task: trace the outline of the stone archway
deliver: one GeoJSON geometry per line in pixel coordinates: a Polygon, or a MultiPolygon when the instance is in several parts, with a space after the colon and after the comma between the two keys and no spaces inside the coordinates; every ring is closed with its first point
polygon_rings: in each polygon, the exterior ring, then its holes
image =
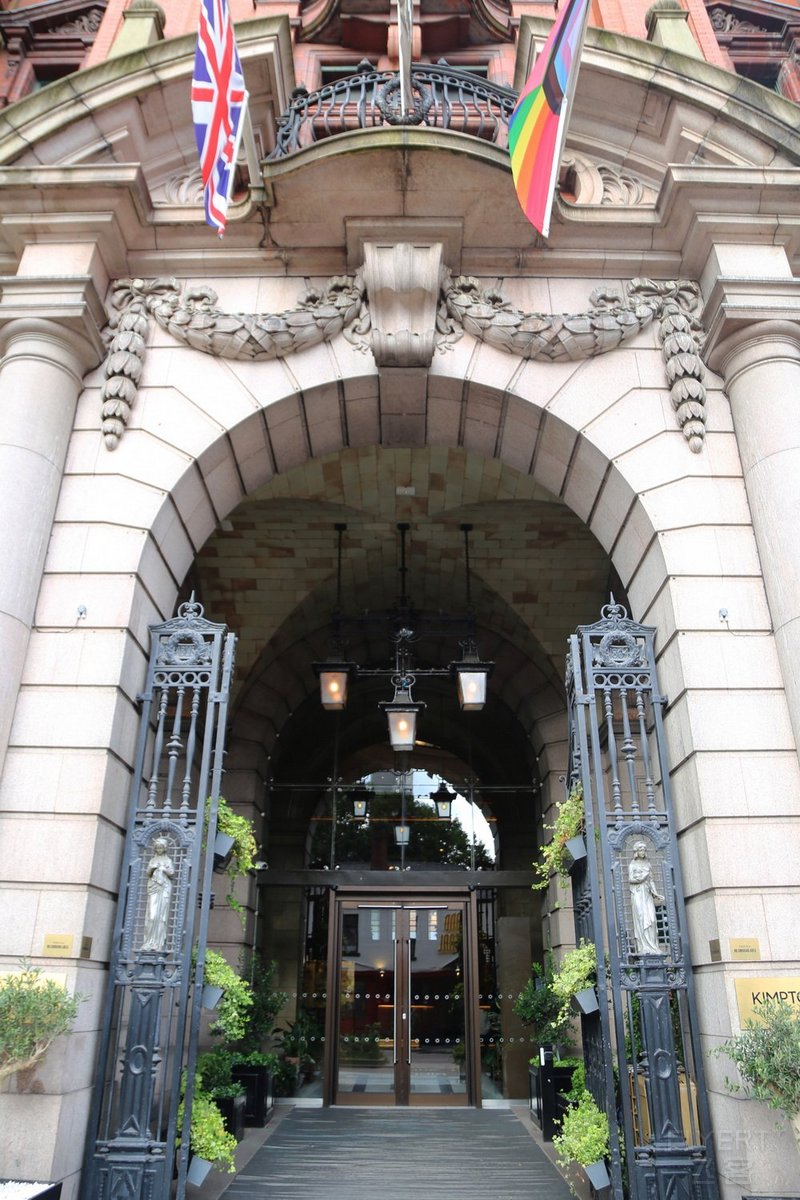
{"type": "MultiPolygon", "coordinates": [[[[386,390],[353,348],[338,342],[303,361],[229,366],[160,343],[152,347],[134,419],[114,456],[99,448],[95,430],[99,377],[82,396],[50,547],[30,661],[58,646],[64,684],[55,687],[33,668],[22,691],[4,789],[15,788],[14,803],[38,811],[42,787],[57,795],[84,833],[81,855],[69,865],[88,920],[104,937],[112,909],[95,900],[97,887],[113,894],[136,719],[135,707],[149,623],[172,611],[178,590],[202,547],[247,496],[293,469],[318,471],[325,456],[343,457],[361,445],[390,444],[478,455],[490,476],[505,464],[547,490],[575,513],[610,555],[638,617],[658,625],[669,687],[677,700],[668,731],[676,740],[676,797],[699,807],[698,769],[714,771],[714,734],[702,723],[703,699],[686,686],[685,640],[674,636],[677,629],[698,626],[695,644],[718,612],[708,580],[725,577],[725,548],[753,543],[738,461],[719,392],[710,393],[711,427],[704,455],[691,455],[667,408],[660,351],[648,336],[614,359],[580,364],[525,364],[521,369],[491,347],[461,347],[435,362],[427,377],[424,413],[391,412],[399,393],[386,390]],[[65,615],[85,602],[87,577],[93,583],[85,621],[66,644],[57,634],[65,615]],[[91,704],[91,745],[79,715],[91,704]],[[81,655],[90,638],[94,654],[81,655]]],[[[539,713],[536,727],[555,749],[550,770],[557,779],[563,712],[539,713]]],[[[756,624],[765,608],[754,555],[752,575],[733,589],[749,597],[756,624]]],[[[693,860],[705,855],[705,829],[695,821],[686,831],[687,852],[693,860]]],[[[693,909],[703,921],[702,901],[693,909]]]]}

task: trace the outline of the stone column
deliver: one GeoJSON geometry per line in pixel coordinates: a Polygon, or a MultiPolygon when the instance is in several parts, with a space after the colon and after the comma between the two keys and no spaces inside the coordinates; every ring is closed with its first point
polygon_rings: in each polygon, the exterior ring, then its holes
{"type": "MultiPolygon", "coordinates": [[[[103,309],[91,278],[28,278],[17,276],[0,279],[0,527],[0,684],[0,774],[4,762],[33,619],[78,396],[84,374],[99,362],[103,349],[99,331],[105,319],[103,309]]],[[[66,622],[77,614],[65,614],[66,622]]]]}
{"type": "Polygon", "coordinates": [[[800,752],[800,513],[800,291],[781,246],[715,247],[705,273],[709,281],[705,318],[709,334],[705,354],[712,369],[723,376],[732,415],[796,746],[800,752]]]}

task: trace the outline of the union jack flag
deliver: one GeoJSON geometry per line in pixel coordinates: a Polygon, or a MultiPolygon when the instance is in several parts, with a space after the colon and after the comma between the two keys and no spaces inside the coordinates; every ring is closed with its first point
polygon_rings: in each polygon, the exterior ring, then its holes
{"type": "Polygon", "coordinates": [[[232,188],[237,152],[243,128],[248,95],[246,90],[229,14],[227,0],[201,0],[196,53],[191,92],[192,109],[203,184],[206,221],[223,236],[227,220],[227,210],[232,188]]]}

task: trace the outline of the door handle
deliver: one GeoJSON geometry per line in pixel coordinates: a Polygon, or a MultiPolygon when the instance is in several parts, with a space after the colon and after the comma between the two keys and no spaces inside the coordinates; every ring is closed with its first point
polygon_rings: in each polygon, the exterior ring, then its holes
{"type": "Polygon", "coordinates": [[[411,942],[410,936],[407,941],[408,953],[406,985],[407,1001],[407,1029],[406,1033],[407,1049],[407,1064],[411,1064],[412,1031],[411,1026],[411,971],[412,965],[411,942]]]}
{"type": "Polygon", "coordinates": [[[398,1061],[398,1010],[397,997],[398,975],[398,942],[395,936],[394,943],[394,953],[393,960],[394,964],[393,977],[393,1028],[394,1032],[393,1043],[393,1065],[396,1065],[398,1061]]]}

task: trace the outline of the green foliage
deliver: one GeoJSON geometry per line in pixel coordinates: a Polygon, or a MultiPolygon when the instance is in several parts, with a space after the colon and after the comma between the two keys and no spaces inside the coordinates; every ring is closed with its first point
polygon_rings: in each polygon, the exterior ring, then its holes
{"type": "Polygon", "coordinates": [[[564,1094],[571,1104],[578,1104],[586,1090],[585,1073],[585,1065],[583,1059],[572,1059],[570,1060],[564,1060],[564,1066],[567,1062],[574,1064],[570,1089],[564,1094]]]}
{"type": "Polygon", "coordinates": [[[535,962],[532,966],[530,978],[513,1006],[513,1011],[525,1025],[530,1026],[535,1040],[541,1045],[562,1042],[567,1038],[570,1026],[569,1014],[564,1018],[562,1001],[554,992],[552,987],[553,975],[551,958],[549,954],[544,968],[535,962]]]}
{"type": "Polygon", "coordinates": [[[600,1110],[589,1092],[584,1090],[575,1104],[571,1105],[565,1114],[561,1123],[561,1132],[553,1138],[553,1143],[560,1166],[567,1167],[572,1161],[585,1166],[606,1158],[609,1151],[609,1128],[607,1114],[600,1110]]]}
{"type": "MultiPolygon", "coordinates": [[[[757,1017],[746,1022],[743,1031],[710,1053],[716,1056],[725,1055],[734,1062],[744,1083],[747,1094],[792,1118],[800,1116],[800,1012],[788,1004],[777,1000],[770,1000],[759,1007],[757,1017]]],[[[733,1092],[740,1090],[740,1085],[726,1078],[726,1086],[733,1092]]]]}
{"type": "Polygon", "coordinates": [[[196,1067],[196,1086],[203,1092],[215,1100],[234,1097],[243,1094],[246,1090],[243,1084],[232,1079],[232,1072],[235,1061],[233,1053],[223,1047],[219,1047],[199,1055],[196,1067]]]}
{"type": "Polygon", "coordinates": [[[575,782],[572,786],[566,799],[556,805],[557,813],[555,822],[551,825],[545,825],[545,829],[551,833],[551,840],[540,847],[541,861],[533,864],[537,879],[532,885],[533,890],[546,889],[553,874],[558,874],[562,886],[566,887],[569,882],[569,877],[564,854],[566,843],[581,832],[584,822],[583,788],[580,782],[575,782]]]}
{"type": "Polygon", "coordinates": [[[263,1046],[273,1032],[277,1016],[288,1000],[288,994],[284,991],[275,989],[274,984],[277,967],[276,961],[266,964],[256,955],[253,959],[251,970],[251,989],[253,1002],[246,1015],[246,1031],[237,1046],[237,1051],[247,1054],[263,1050],[263,1046]]]}
{"type": "Polygon", "coordinates": [[[552,975],[552,990],[561,1002],[561,1013],[565,1020],[570,1020],[570,1004],[572,996],[583,989],[595,986],[596,981],[597,961],[595,944],[582,939],[579,945],[567,953],[558,969],[552,975]]]}
{"type": "MultiPolygon", "coordinates": [[[[218,800],[217,825],[217,832],[231,837],[234,842],[231,858],[225,870],[230,882],[230,887],[226,900],[230,907],[237,911],[244,925],[245,916],[243,907],[232,891],[237,879],[246,875],[254,868],[258,850],[252,821],[234,812],[224,798],[220,796],[218,800]]],[[[211,799],[206,801],[206,821],[210,809],[211,799]]]]}
{"type": "Polygon", "coordinates": [[[296,1062],[291,1062],[285,1058],[277,1057],[272,1071],[274,1092],[276,1096],[291,1096],[296,1088],[298,1077],[298,1066],[296,1062]]]}
{"type": "Polygon", "coordinates": [[[302,1066],[321,1057],[323,1049],[321,1038],[321,1030],[316,1019],[309,1013],[299,1012],[294,1022],[289,1023],[286,1028],[276,1030],[274,1036],[279,1053],[286,1057],[299,1059],[302,1066]]]}
{"type": "Polygon", "coordinates": [[[249,1014],[253,1004],[253,998],[250,985],[246,980],[242,979],[220,954],[213,950],[207,948],[205,958],[204,983],[223,988],[223,995],[218,1006],[216,1019],[210,1027],[210,1033],[223,1037],[226,1042],[236,1042],[244,1038],[247,1031],[249,1014]]]}
{"type": "Polygon", "coordinates": [[[242,1053],[235,1047],[231,1052],[234,1068],[243,1067],[267,1067],[274,1075],[279,1059],[278,1055],[272,1051],[267,1052],[257,1051],[242,1053]]]}
{"type": "Polygon", "coordinates": [[[365,1027],[357,1042],[352,1037],[349,1042],[340,1044],[339,1051],[339,1058],[341,1062],[358,1065],[378,1065],[386,1062],[386,1057],[379,1044],[380,1030],[379,1022],[365,1027]]]}
{"type": "MultiPolygon", "coordinates": [[[[235,1173],[235,1154],[237,1143],[234,1135],[226,1130],[223,1116],[213,1099],[201,1090],[196,1090],[193,1097],[190,1131],[190,1145],[193,1153],[211,1162],[217,1169],[235,1173]]],[[[183,1119],[183,1104],[178,1113],[179,1124],[183,1119]]]]}
{"type": "Polygon", "coordinates": [[[55,1038],[70,1031],[79,1006],[84,997],[77,994],[73,997],[58,983],[52,980],[44,980],[42,970],[23,962],[23,971],[0,978],[0,1079],[32,1066],[43,1056],[55,1038]]]}

